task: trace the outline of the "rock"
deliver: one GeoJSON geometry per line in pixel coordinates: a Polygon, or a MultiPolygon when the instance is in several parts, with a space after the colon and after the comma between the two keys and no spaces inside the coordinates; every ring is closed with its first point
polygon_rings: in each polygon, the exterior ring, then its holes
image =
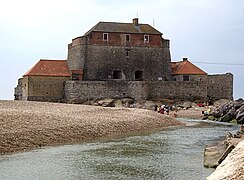
{"type": "Polygon", "coordinates": [[[229,122],[233,119],[229,116],[231,115],[226,114],[220,118],[220,122],[229,122]]]}
{"type": "Polygon", "coordinates": [[[244,168],[243,169],[244,150],[244,140],[238,143],[238,144],[235,148],[226,158],[216,169],[211,175],[207,177],[207,180],[243,180],[244,168]]]}
{"type": "Polygon", "coordinates": [[[115,107],[123,107],[123,105],[121,101],[122,100],[116,100],[114,104],[115,107]]]}
{"type": "Polygon", "coordinates": [[[132,104],[136,101],[134,99],[130,98],[124,98],[122,99],[121,100],[122,104],[128,103],[131,104],[132,104]]]}
{"type": "Polygon", "coordinates": [[[144,108],[150,110],[154,110],[155,104],[155,102],[151,101],[146,101],[143,106],[144,108]]]}
{"type": "Polygon", "coordinates": [[[244,116],[242,116],[242,118],[238,120],[237,121],[238,124],[242,124],[243,126],[244,122],[244,116]]]}
{"type": "Polygon", "coordinates": [[[244,105],[240,107],[236,112],[236,118],[237,120],[241,119],[244,115],[244,105]]]}
{"type": "Polygon", "coordinates": [[[223,153],[225,152],[226,148],[227,144],[226,146],[226,141],[221,141],[216,144],[210,145],[206,145],[204,152],[204,166],[207,167],[214,168],[218,166],[219,164],[219,162],[218,162],[223,153]]]}
{"type": "Polygon", "coordinates": [[[224,99],[220,99],[220,100],[214,102],[214,106],[219,106],[220,107],[224,105],[224,104],[228,104],[228,103],[232,101],[230,100],[224,99]]]}
{"type": "Polygon", "coordinates": [[[206,119],[211,120],[216,120],[216,118],[212,115],[209,116],[208,115],[206,119]]]}
{"type": "Polygon", "coordinates": [[[104,99],[100,100],[97,102],[99,106],[106,107],[113,107],[114,105],[113,104],[115,100],[116,99],[104,99]]]}
{"type": "Polygon", "coordinates": [[[218,161],[219,164],[222,163],[222,162],[228,155],[235,147],[234,145],[229,145],[221,156],[218,161]]]}
{"type": "Polygon", "coordinates": [[[177,107],[180,107],[184,109],[188,109],[192,107],[192,102],[188,101],[184,101],[186,102],[182,102],[177,105],[177,107]]]}

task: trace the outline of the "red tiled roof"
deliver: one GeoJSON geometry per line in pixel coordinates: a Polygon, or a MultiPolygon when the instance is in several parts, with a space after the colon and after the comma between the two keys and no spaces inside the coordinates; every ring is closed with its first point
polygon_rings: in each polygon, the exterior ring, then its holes
{"type": "Polygon", "coordinates": [[[182,60],[184,61],[175,62],[171,62],[172,68],[172,74],[175,75],[185,74],[190,75],[204,75],[208,74],[190,62],[191,61],[186,60],[182,60]]]}
{"type": "Polygon", "coordinates": [[[43,60],[41,59],[38,63],[33,66],[30,70],[26,72],[23,76],[56,76],[67,77],[71,76],[66,60],[43,60]]]}

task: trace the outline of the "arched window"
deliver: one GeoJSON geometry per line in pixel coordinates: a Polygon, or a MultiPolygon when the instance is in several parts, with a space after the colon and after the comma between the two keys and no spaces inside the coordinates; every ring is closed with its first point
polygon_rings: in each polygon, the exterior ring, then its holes
{"type": "Polygon", "coordinates": [[[122,71],[118,70],[114,70],[113,73],[113,79],[122,79],[122,71]]]}
{"type": "Polygon", "coordinates": [[[135,72],[135,80],[143,80],[143,71],[138,70],[136,71],[135,72]]]}

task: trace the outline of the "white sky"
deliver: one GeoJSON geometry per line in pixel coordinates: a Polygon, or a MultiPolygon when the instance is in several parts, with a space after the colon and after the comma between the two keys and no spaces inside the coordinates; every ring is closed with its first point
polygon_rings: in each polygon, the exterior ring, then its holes
{"type": "MultiPolygon", "coordinates": [[[[82,35],[100,21],[119,22],[130,22],[138,15],[140,23],[147,23],[153,25],[153,19],[155,23],[155,28],[162,32],[164,38],[170,39],[172,60],[178,61],[184,57],[188,57],[190,61],[202,62],[244,64],[244,0],[155,0],[151,1],[147,0],[125,0],[121,1],[111,0],[0,0],[0,99],[13,99],[14,88],[17,84],[17,80],[40,59],[67,59],[67,46],[73,38],[82,35]]],[[[244,85],[243,81],[244,73],[244,65],[217,65],[194,63],[209,74],[232,72],[234,75],[234,98],[244,97],[244,85]]]]}

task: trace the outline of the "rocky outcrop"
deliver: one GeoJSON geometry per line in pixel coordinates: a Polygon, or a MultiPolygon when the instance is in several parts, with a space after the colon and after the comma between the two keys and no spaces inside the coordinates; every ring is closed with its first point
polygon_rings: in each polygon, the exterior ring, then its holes
{"type": "MultiPolygon", "coordinates": [[[[238,143],[244,139],[244,126],[241,126],[239,131],[236,134],[232,135],[229,131],[228,133],[225,140],[221,141],[211,145],[206,145],[204,153],[204,166],[207,167],[215,168],[223,162],[228,155],[228,154],[232,152],[232,150],[236,147],[238,143]]],[[[244,164],[244,161],[243,162],[244,164]]]]}
{"type": "Polygon", "coordinates": [[[208,119],[223,122],[229,122],[235,120],[239,124],[244,124],[244,101],[241,97],[240,99],[230,102],[221,100],[221,102],[226,102],[224,103],[219,103],[218,100],[212,108],[211,108],[210,112],[205,115],[204,119],[208,119]]]}
{"type": "Polygon", "coordinates": [[[244,138],[243,140],[239,142],[239,143],[234,149],[227,157],[216,169],[208,178],[207,176],[207,180],[243,180],[244,178],[244,138]]]}

